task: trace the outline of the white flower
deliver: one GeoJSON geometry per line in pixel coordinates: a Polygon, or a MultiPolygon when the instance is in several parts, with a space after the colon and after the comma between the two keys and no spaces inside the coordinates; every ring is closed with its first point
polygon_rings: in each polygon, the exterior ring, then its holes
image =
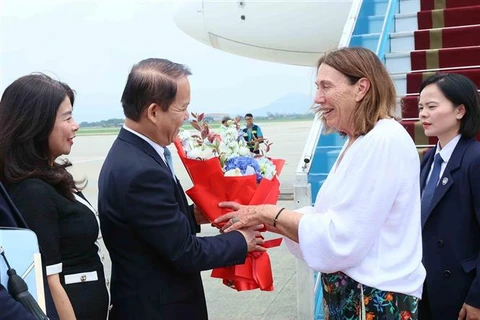
{"type": "Polygon", "coordinates": [[[257,182],[263,177],[271,180],[277,173],[274,165],[267,157],[261,157],[253,158],[254,155],[251,153],[243,136],[243,131],[242,133],[232,121],[226,129],[218,133],[219,138],[212,135],[216,134],[211,131],[209,137],[202,140],[198,131],[192,133],[187,130],[181,130],[179,137],[187,158],[198,160],[207,160],[215,157],[219,158],[220,163],[224,171],[227,162],[229,162],[229,171],[225,172],[225,176],[238,176],[247,175],[253,174],[257,176],[257,182]],[[254,165],[240,168],[231,168],[232,161],[236,158],[241,158],[247,156],[254,165]],[[256,167],[255,161],[258,163],[258,168],[253,168],[256,167]]]}
{"type": "Polygon", "coordinates": [[[245,156],[250,154],[250,149],[245,146],[240,146],[238,150],[238,154],[241,156],[245,156]]]}
{"type": "Polygon", "coordinates": [[[245,175],[255,175],[256,173],[254,168],[250,166],[247,166],[245,173],[245,175]]]}
{"type": "Polygon", "coordinates": [[[229,171],[225,172],[224,176],[242,176],[241,170],[238,168],[234,168],[236,169],[227,170],[229,171]]]}
{"type": "Polygon", "coordinates": [[[188,158],[200,160],[207,160],[212,158],[215,157],[214,150],[205,144],[203,144],[200,146],[195,147],[190,150],[186,151],[186,154],[188,158]]]}
{"type": "Polygon", "coordinates": [[[182,141],[187,140],[189,140],[191,136],[190,132],[189,131],[184,129],[180,129],[179,136],[182,141]]]}
{"type": "Polygon", "coordinates": [[[260,168],[260,172],[262,176],[268,179],[272,179],[276,174],[276,168],[272,161],[265,157],[258,157],[257,159],[256,157],[257,163],[258,163],[260,168]]]}

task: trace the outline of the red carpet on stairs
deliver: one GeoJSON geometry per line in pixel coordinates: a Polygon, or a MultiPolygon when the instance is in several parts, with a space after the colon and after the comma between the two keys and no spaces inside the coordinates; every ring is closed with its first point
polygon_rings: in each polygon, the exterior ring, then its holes
{"type": "Polygon", "coordinates": [[[443,68],[449,68],[454,67],[480,65],[480,46],[476,46],[472,47],[464,47],[440,49],[423,50],[413,51],[411,53],[411,64],[412,70],[436,69],[443,68]]]}
{"type": "MultiPolygon", "coordinates": [[[[402,124],[410,135],[414,140],[416,145],[420,145],[422,146],[434,144],[438,141],[436,137],[426,137],[424,133],[423,126],[420,121],[416,120],[404,120],[403,119],[402,124]]],[[[418,118],[418,114],[417,112],[417,116],[418,118]]]]}
{"type": "Polygon", "coordinates": [[[455,8],[447,9],[427,10],[418,12],[417,16],[418,26],[419,30],[425,29],[472,25],[479,23],[480,19],[480,5],[472,6],[455,8]]]}
{"type": "Polygon", "coordinates": [[[426,30],[419,30],[414,32],[415,46],[415,50],[450,48],[470,46],[476,46],[480,45],[480,25],[475,25],[471,26],[458,27],[446,28],[441,28],[426,30]]]}
{"type": "Polygon", "coordinates": [[[469,6],[480,5],[480,0],[421,0],[421,11],[428,10],[440,9],[449,8],[464,7],[469,6]]]}
{"type": "Polygon", "coordinates": [[[480,0],[420,0],[421,10],[417,15],[419,30],[414,32],[415,50],[410,53],[412,72],[408,74],[406,79],[408,95],[401,99],[402,109],[402,118],[411,120],[403,120],[402,123],[415,142],[418,147],[420,158],[429,149],[424,146],[435,144],[437,138],[429,138],[424,135],[423,129],[418,117],[418,91],[422,81],[437,72],[453,72],[462,74],[472,79],[480,89],[480,0]]]}
{"type": "MultiPolygon", "coordinates": [[[[407,75],[407,94],[411,94],[418,93],[421,83],[426,79],[436,73],[436,71],[430,71],[426,72],[412,72],[407,75]]],[[[470,69],[454,69],[448,70],[448,72],[461,74],[469,78],[480,88],[480,68],[474,68],[470,69]]]]}
{"type": "Polygon", "coordinates": [[[419,114],[418,107],[418,95],[406,95],[408,96],[404,96],[401,100],[402,114],[402,118],[407,119],[409,119],[418,118],[419,114]]]}

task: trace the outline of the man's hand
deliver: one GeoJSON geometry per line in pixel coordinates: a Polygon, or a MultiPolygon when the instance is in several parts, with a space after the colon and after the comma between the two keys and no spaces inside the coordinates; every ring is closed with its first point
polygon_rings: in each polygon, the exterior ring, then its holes
{"type": "Polygon", "coordinates": [[[237,231],[241,232],[247,242],[248,252],[255,251],[266,251],[266,249],[262,246],[264,243],[263,237],[262,239],[261,234],[258,230],[258,229],[263,226],[258,226],[254,228],[248,228],[240,229],[237,231]]]}
{"type": "Polygon", "coordinates": [[[464,303],[459,313],[458,320],[480,320],[480,309],[469,305],[464,303]]]}
{"type": "Polygon", "coordinates": [[[206,218],[206,217],[201,209],[195,205],[194,206],[194,214],[197,224],[207,224],[211,222],[206,218]]]}

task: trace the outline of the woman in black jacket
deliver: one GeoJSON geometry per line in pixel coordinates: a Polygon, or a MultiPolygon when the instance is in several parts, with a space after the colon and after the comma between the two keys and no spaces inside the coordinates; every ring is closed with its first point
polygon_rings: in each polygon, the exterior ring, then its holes
{"type": "Polygon", "coordinates": [[[82,186],[75,182],[72,175],[65,169],[72,164],[66,160],[58,161],[58,157],[70,153],[76,133],[79,127],[72,116],[74,99],[74,92],[70,87],[43,74],[31,74],[18,79],[4,90],[0,105],[0,177],[11,197],[30,229],[36,233],[41,251],[45,261],[47,280],[57,311],[61,319],[74,319],[103,320],[107,318],[109,299],[103,267],[96,244],[99,234],[99,226],[95,211],[81,193],[82,186]]]}

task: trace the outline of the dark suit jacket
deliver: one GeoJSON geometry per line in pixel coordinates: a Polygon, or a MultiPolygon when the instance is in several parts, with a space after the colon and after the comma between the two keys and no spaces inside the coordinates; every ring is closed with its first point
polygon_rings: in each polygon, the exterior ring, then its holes
{"type": "MultiPolygon", "coordinates": [[[[423,227],[423,262],[427,272],[426,286],[432,319],[457,319],[460,310],[464,302],[480,309],[480,142],[470,139],[460,139],[452,154],[433,196],[431,208],[426,217],[421,218],[425,221],[423,227]]],[[[425,156],[421,165],[421,190],[423,190],[436,151],[434,147],[425,156]]]]}
{"type": "Polygon", "coordinates": [[[111,256],[112,269],[111,293],[113,306],[109,319],[208,319],[200,271],[222,266],[226,266],[243,263],[247,253],[247,245],[242,235],[238,231],[211,237],[196,237],[195,233],[198,228],[193,213],[193,207],[188,205],[185,195],[180,185],[157,152],[143,139],[122,128],[105,161],[99,177],[99,212],[103,237],[111,256]]]}
{"type": "MultiPolygon", "coordinates": [[[[14,205],[7,193],[2,184],[0,182],[0,227],[11,227],[28,228],[23,218],[14,205]]],[[[34,318],[22,305],[13,299],[2,285],[0,285],[0,318],[3,320],[14,320],[23,319],[28,320],[34,318]]],[[[47,313],[50,319],[59,319],[51,297],[45,277],[44,278],[46,293],[47,313]]],[[[4,263],[2,260],[0,263],[4,263]]]]}

